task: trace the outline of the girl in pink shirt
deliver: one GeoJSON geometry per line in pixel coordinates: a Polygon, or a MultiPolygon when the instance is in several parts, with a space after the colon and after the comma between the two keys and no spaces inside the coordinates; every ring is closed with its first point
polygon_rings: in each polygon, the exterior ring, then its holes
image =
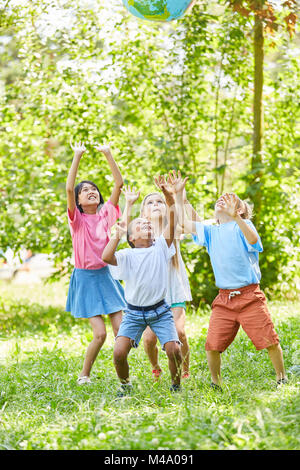
{"type": "Polygon", "coordinates": [[[121,214],[118,204],[123,181],[120,171],[112,156],[109,146],[96,146],[95,148],[104,154],[110,167],[114,180],[114,187],[109,200],[105,204],[101,194],[95,183],[87,180],[82,181],[74,188],[80,159],[86,150],[85,145],[80,142],[72,147],[75,155],[67,178],[66,189],[67,195],[68,217],[75,259],[75,267],[71,276],[66,308],[75,318],[88,318],[93,331],[93,339],[88,347],[84,361],[82,370],[78,379],[78,384],[90,383],[90,374],[92,366],[106,338],[106,329],[102,315],[108,314],[110,319],[114,334],[117,335],[122,318],[122,311],[125,307],[124,292],[120,283],[112,278],[107,264],[102,261],[102,253],[109,240],[110,230],[121,214]]]}

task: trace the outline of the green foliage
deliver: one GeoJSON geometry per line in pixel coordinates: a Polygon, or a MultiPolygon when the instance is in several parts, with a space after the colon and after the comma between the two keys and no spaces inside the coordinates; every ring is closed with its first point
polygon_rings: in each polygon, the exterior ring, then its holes
{"type": "MultiPolygon", "coordinates": [[[[15,250],[23,246],[35,252],[53,253],[60,273],[69,271],[72,248],[66,215],[65,180],[72,158],[69,139],[85,140],[88,150],[80,165],[78,179],[87,178],[98,183],[106,200],[110,194],[112,182],[106,161],[94,151],[91,142],[109,141],[126,183],[139,186],[143,196],[153,189],[153,176],[176,167],[189,176],[188,197],[201,216],[211,218],[215,199],[223,191],[232,190],[250,199],[257,189],[261,190],[263,203],[259,229],[265,250],[261,257],[263,284],[273,295],[295,289],[297,254],[296,192],[298,188],[299,130],[299,61],[295,57],[297,42],[288,40],[284,32],[276,34],[275,47],[266,46],[266,89],[265,112],[266,130],[262,180],[253,183],[249,173],[251,159],[253,54],[251,40],[253,21],[233,12],[230,8],[220,10],[211,2],[201,2],[181,21],[166,25],[143,23],[126,14],[121,4],[112,6],[104,2],[82,2],[71,0],[65,2],[34,0],[29,6],[7,7],[2,16],[0,42],[0,123],[0,200],[1,206],[0,245],[3,250],[9,246],[15,250]]],[[[195,304],[211,301],[215,291],[213,276],[207,254],[197,247],[183,242],[183,255],[188,265],[195,304]]]]}

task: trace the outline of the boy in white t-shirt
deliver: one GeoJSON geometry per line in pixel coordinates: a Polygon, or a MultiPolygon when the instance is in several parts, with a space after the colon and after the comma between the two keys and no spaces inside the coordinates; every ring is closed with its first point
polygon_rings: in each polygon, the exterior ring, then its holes
{"type": "Polygon", "coordinates": [[[148,325],[158,338],[169,359],[169,368],[172,380],[171,391],[180,391],[181,365],[182,360],[180,343],[170,307],[164,300],[167,291],[168,271],[168,260],[174,255],[175,251],[173,245],[176,213],[174,197],[164,184],[161,188],[170,211],[168,223],[163,233],[159,238],[155,239],[153,227],[147,219],[141,218],[134,219],[128,226],[127,239],[131,247],[116,252],[117,246],[122,236],[126,231],[126,223],[122,222],[116,225],[116,235],[106,246],[102,255],[103,261],[110,265],[110,270],[113,278],[125,280],[125,297],[128,308],[124,310],[125,313],[116,340],[114,350],[114,362],[117,374],[121,382],[121,390],[119,395],[123,395],[132,389],[129,377],[129,368],[127,357],[132,347],[137,347],[144,331],[148,325]]]}

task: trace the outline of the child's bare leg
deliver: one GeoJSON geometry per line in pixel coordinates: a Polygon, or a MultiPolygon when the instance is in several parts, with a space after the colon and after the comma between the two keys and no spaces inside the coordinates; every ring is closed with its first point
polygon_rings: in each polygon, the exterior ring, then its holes
{"type": "Polygon", "coordinates": [[[129,337],[121,336],[116,338],[114,349],[114,363],[116,371],[121,383],[125,384],[129,382],[129,367],[127,358],[129,353],[132,346],[132,341],[129,337]]]}
{"type": "Polygon", "coordinates": [[[164,347],[169,360],[169,368],[171,376],[172,382],[172,384],[180,384],[181,376],[181,369],[182,359],[181,348],[179,344],[175,341],[170,341],[166,343],[165,343],[164,347]]]}
{"type": "Polygon", "coordinates": [[[207,358],[210,371],[212,379],[212,382],[217,385],[221,385],[221,355],[219,351],[206,351],[207,358]]]}
{"type": "Polygon", "coordinates": [[[114,335],[116,337],[118,333],[120,325],[122,321],[122,311],[119,311],[108,315],[111,323],[114,335]]]}
{"type": "Polygon", "coordinates": [[[153,369],[160,369],[159,363],[158,360],[158,355],[157,338],[153,331],[148,327],[147,327],[144,332],[143,337],[144,350],[148,356],[153,369]]]}
{"type": "Polygon", "coordinates": [[[86,354],[83,365],[83,368],[79,376],[89,376],[92,367],[103,344],[104,344],[106,337],[106,330],[104,322],[101,315],[89,318],[89,321],[92,327],[93,331],[93,339],[89,345],[87,349],[86,354]]]}
{"type": "Polygon", "coordinates": [[[275,344],[267,348],[269,356],[275,370],[276,374],[276,379],[277,381],[281,379],[285,378],[285,373],[282,350],[280,344],[275,344]]]}
{"type": "Polygon", "coordinates": [[[175,307],[171,309],[173,313],[173,317],[175,322],[175,324],[179,339],[182,344],[181,349],[183,362],[182,365],[183,370],[184,374],[189,372],[189,355],[190,357],[189,347],[187,339],[185,332],[185,309],[182,307],[175,307]]]}

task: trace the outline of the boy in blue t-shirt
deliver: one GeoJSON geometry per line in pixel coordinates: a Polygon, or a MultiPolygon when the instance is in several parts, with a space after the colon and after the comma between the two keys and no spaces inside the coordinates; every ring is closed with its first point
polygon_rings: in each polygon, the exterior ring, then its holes
{"type": "Polygon", "coordinates": [[[282,351],[268,309],[264,293],[260,289],[259,284],[261,277],[259,266],[259,253],[263,250],[260,238],[254,226],[250,220],[251,210],[247,203],[239,199],[235,194],[227,193],[219,198],[215,206],[215,215],[218,225],[208,225],[190,220],[184,215],[182,193],[180,189],[183,183],[179,172],[178,177],[174,174],[170,177],[176,192],[176,200],[179,223],[184,227],[185,232],[193,234],[194,241],[198,244],[205,246],[209,254],[219,292],[212,305],[212,312],[205,347],[207,355],[208,363],[212,378],[212,388],[221,390],[221,353],[226,350],[234,339],[241,325],[248,336],[258,350],[266,348],[275,370],[278,385],[287,382],[285,374],[282,351]]]}

